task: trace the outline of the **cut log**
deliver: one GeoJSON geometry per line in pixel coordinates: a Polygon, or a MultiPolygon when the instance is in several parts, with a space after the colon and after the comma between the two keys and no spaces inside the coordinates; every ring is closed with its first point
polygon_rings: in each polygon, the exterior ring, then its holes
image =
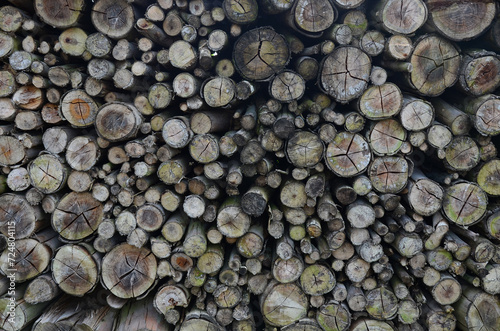
{"type": "Polygon", "coordinates": [[[211,107],[223,107],[229,104],[233,99],[235,95],[235,86],[234,82],[230,79],[226,77],[216,77],[205,82],[202,88],[202,96],[207,104],[211,107]]]}
{"type": "Polygon", "coordinates": [[[256,0],[246,0],[242,1],[232,0],[224,0],[222,5],[225,15],[232,23],[239,24],[247,24],[252,22],[256,20],[258,13],[258,6],[256,0]]]}
{"type": "Polygon", "coordinates": [[[45,154],[38,157],[29,164],[28,169],[31,184],[42,192],[46,194],[54,193],[62,189],[64,186],[68,177],[68,168],[64,165],[61,162],[57,157],[49,154],[45,154]]]}
{"type": "Polygon", "coordinates": [[[341,103],[346,103],[360,96],[367,87],[371,70],[371,61],[368,55],[361,50],[351,46],[337,47],[336,49],[323,60],[318,80],[322,88],[337,101],[341,103]]]}
{"type": "Polygon", "coordinates": [[[336,281],[335,276],[327,267],[321,265],[315,264],[309,266],[305,268],[300,277],[300,283],[301,287],[306,294],[315,296],[320,295],[331,292],[336,285],[336,281]]]}
{"type": "Polygon", "coordinates": [[[337,18],[338,14],[335,7],[331,1],[303,0],[298,0],[294,5],[290,13],[293,14],[293,22],[296,27],[308,33],[316,33],[321,32],[329,28],[337,18]]]}
{"type": "Polygon", "coordinates": [[[306,131],[295,131],[288,140],[286,148],[286,154],[292,164],[297,167],[304,168],[308,168],[316,166],[320,162],[323,157],[324,147],[323,143],[317,135],[306,131]]]}
{"type": "Polygon", "coordinates": [[[279,101],[284,102],[292,102],[290,101],[301,99],[304,94],[305,90],[305,82],[303,78],[298,74],[291,71],[285,70],[275,76],[272,81],[269,87],[270,93],[273,97],[279,101]]]}
{"type": "Polygon", "coordinates": [[[496,13],[496,7],[494,1],[470,1],[454,5],[450,3],[442,3],[436,0],[426,1],[429,12],[429,23],[440,33],[449,39],[457,41],[462,41],[469,40],[483,33],[492,23],[496,13]],[[474,17],[471,19],[465,14],[471,11],[475,13],[474,17]]]}
{"type": "Polygon", "coordinates": [[[235,197],[231,197],[226,200],[219,208],[217,218],[217,227],[220,232],[225,236],[229,238],[238,238],[244,235],[248,230],[250,226],[251,221],[250,216],[244,213],[241,207],[240,200],[235,197]]]}
{"type": "Polygon", "coordinates": [[[156,310],[160,313],[165,315],[168,311],[177,307],[187,307],[189,304],[191,296],[187,289],[183,286],[179,285],[165,285],[159,288],[154,298],[153,304],[156,310]]]}
{"type": "Polygon", "coordinates": [[[147,248],[139,248],[126,244],[121,244],[105,255],[102,261],[102,265],[108,265],[108,268],[103,269],[102,274],[102,279],[103,285],[107,287],[115,296],[122,298],[130,298],[137,297],[143,294],[153,285],[156,275],[156,267],[157,269],[156,259],[147,248]]]}
{"type": "Polygon", "coordinates": [[[385,0],[379,2],[372,14],[378,25],[388,32],[394,34],[398,34],[411,35],[427,21],[428,10],[426,5],[420,0],[405,0],[401,1],[389,0],[385,0]]]}
{"type": "Polygon", "coordinates": [[[27,287],[23,297],[26,302],[30,304],[36,304],[44,302],[48,303],[52,300],[56,298],[61,292],[57,284],[53,279],[51,273],[46,273],[37,277],[29,283],[27,287]]]}
{"type": "Polygon", "coordinates": [[[96,231],[103,218],[103,207],[101,203],[93,198],[89,192],[81,193],[72,192],[64,196],[58,203],[56,209],[52,215],[52,227],[64,238],[68,240],[80,240],[89,236],[96,231]]]}
{"type": "Polygon", "coordinates": [[[366,310],[370,316],[377,319],[384,320],[390,319],[396,315],[398,308],[397,304],[398,300],[394,294],[388,287],[383,286],[376,289],[370,291],[366,293],[367,303],[366,310]]]}
{"type": "Polygon", "coordinates": [[[98,111],[95,121],[96,130],[100,137],[113,142],[123,140],[132,137],[136,135],[142,122],[142,117],[136,108],[132,105],[120,102],[114,102],[103,105],[98,111]]]}
{"type": "Polygon", "coordinates": [[[369,164],[371,159],[371,155],[368,143],[365,140],[361,135],[345,132],[339,132],[327,148],[325,157],[328,168],[337,175],[341,177],[351,177],[359,174],[365,171],[369,164]]]}
{"type": "Polygon", "coordinates": [[[32,238],[23,238],[25,239],[16,240],[14,248],[4,250],[0,258],[0,268],[3,274],[10,275],[15,269],[15,282],[23,282],[39,275],[46,270],[50,263],[51,255],[51,251],[49,247],[32,238]]]}
{"type": "Polygon", "coordinates": [[[267,79],[277,72],[283,69],[288,62],[290,57],[290,52],[284,37],[280,35],[270,28],[259,28],[247,32],[240,37],[236,42],[234,46],[233,59],[235,66],[239,73],[246,79],[251,81],[256,80],[258,81],[267,79]]]}
{"type": "Polygon", "coordinates": [[[409,184],[408,200],[411,207],[419,214],[423,216],[430,216],[438,212],[442,205],[442,201],[444,196],[444,192],[441,186],[435,182],[420,175],[420,176],[414,171],[412,178],[416,181],[410,181],[409,184]]]}
{"type": "Polygon", "coordinates": [[[406,186],[408,178],[409,168],[408,162],[402,157],[388,156],[384,157],[375,158],[369,168],[368,173],[374,189],[382,193],[397,193],[403,189],[406,186]]]}
{"type": "Polygon", "coordinates": [[[195,49],[188,42],[184,41],[176,41],[170,46],[169,51],[169,63],[173,66],[180,69],[185,70],[192,69],[196,66],[197,62],[197,53],[195,49]]]}
{"type": "Polygon", "coordinates": [[[99,0],[92,8],[91,19],[94,26],[97,30],[113,39],[120,39],[125,37],[133,31],[135,20],[133,7],[128,2],[124,1],[99,0]]]}
{"type": "Polygon", "coordinates": [[[280,284],[274,281],[271,281],[262,295],[260,301],[261,310],[266,321],[272,325],[279,326],[284,326],[290,324],[299,320],[305,316],[307,311],[308,306],[307,297],[298,286],[292,283],[290,284],[280,284]],[[286,302],[283,301],[283,298],[287,298],[286,302]]]}
{"type": "Polygon", "coordinates": [[[71,295],[80,297],[93,290],[96,285],[98,280],[99,270],[95,261],[91,254],[85,247],[77,245],[66,245],[59,248],[51,264],[52,273],[55,281],[61,290],[71,295]]]}
{"type": "Polygon", "coordinates": [[[85,1],[81,0],[61,1],[48,2],[43,0],[35,0],[34,7],[37,14],[43,22],[53,27],[60,28],[66,28],[75,25],[81,17],[85,7],[85,1]]]}
{"type": "Polygon", "coordinates": [[[70,166],[74,169],[78,171],[86,171],[91,169],[96,163],[100,156],[100,150],[94,138],[89,136],[81,136],[73,138],[68,144],[66,151],[66,160],[70,166]]]}
{"type": "Polygon", "coordinates": [[[69,91],[62,96],[60,106],[61,113],[64,117],[73,127],[78,128],[87,127],[94,124],[98,109],[99,106],[95,102],[85,91],[77,89],[69,91]]]}
{"type": "Polygon", "coordinates": [[[420,94],[433,97],[438,96],[443,93],[445,89],[455,84],[458,79],[461,57],[456,47],[447,40],[437,36],[432,35],[422,36],[415,44],[415,47],[410,59],[410,62],[413,68],[409,75],[409,82],[417,91],[420,94]],[[438,50],[432,45],[440,45],[438,50]]]}
{"type": "Polygon", "coordinates": [[[359,99],[358,104],[358,108],[363,115],[369,119],[376,120],[392,117],[400,111],[403,105],[403,100],[401,92],[395,84],[390,83],[386,83],[379,86],[373,86],[366,90],[359,99]]]}
{"type": "Polygon", "coordinates": [[[454,305],[456,313],[458,328],[462,330],[478,330],[482,329],[489,330],[494,330],[500,321],[500,304],[497,298],[481,291],[468,285],[462,284],[463,290],[463,294],[460,298],[454,305]]]}
{"type": "Polygon", "coordinates": [[[152,331],[166,331],[170,330],[168,324],[158,322],[162,320],[162,316],[155,309],[153,303],[153,296],[149,296],[141,300],[130,301],[121,308],[116,319],[115,331],[137,330],[152,331]]]}
{"type": "Polygon", "coordinates": [[[477,98],[467,99],[464,109],[466,113],[470,114],[473,124],[477,131],[484,135],[489,135],[493,136],[500,133],[500,124],[494,119],[499,115],[500,99],[493,95],[487,94],[477,98]]]}
{"type": "Polygon", "coordinates": [[[370,145],[375,155],[393,155],[397,153],[402,147],[403,143],[406,139],[406,132],[399,122],[392,119],[388,119],[377,122],[371,129],[369,137],[370,145]]]}

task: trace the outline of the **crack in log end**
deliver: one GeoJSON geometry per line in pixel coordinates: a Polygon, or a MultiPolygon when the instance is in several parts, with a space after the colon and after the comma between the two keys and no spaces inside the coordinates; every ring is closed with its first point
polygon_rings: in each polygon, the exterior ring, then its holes
{"type": "Polygon", "coordinates": [[[98,201],[94,199],[90,193],[79,193],[73,192],[68,194],[60,200],[52,217],[52,223],[54,228],[65,238],[69,240],[79,240],[89,236],[96,230],[103,219],[103,207],[98,201]]]}
{"type": "Polygon", "coordinates": [[[365,90],[368,84],[370,74],[371,62],[370,58],[364,52],[357,48],[349,46],[335,48],[331,54],[326,57],[320,70],[320,81],[323,88],[326,91],[339,102],[346,103],[360,96],[365,90]]]}
{"type": "Polygon", "coordinates": [[[259,81],[268,79],[276,73],[283,69],[290,59],[290,51],[284,38],[271,29],[263,28],[259,28],[247,32],[238,39],[235,45],[233,55],[236,69],[240,72],[242,76],[250,80],[255,80],[259,81]]]}

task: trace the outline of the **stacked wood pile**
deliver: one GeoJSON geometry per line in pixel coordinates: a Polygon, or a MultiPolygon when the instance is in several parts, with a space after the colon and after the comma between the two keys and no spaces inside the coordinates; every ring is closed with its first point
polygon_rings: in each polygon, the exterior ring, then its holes
{"type": "Polygon", "coordinates": [[[94,0],[11,0],[0,8],[0,187],[0,330],[287,330],[500,330],[500,161],[497,156],[500,128],[500,21],[495,0],[94,0]]]}

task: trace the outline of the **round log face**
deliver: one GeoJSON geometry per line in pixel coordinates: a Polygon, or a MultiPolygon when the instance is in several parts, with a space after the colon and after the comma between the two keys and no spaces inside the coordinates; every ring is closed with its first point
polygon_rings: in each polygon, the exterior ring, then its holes
{"type": "Polygon", "coordinates": [[[465,136],[461,136],[452,140],[452,142],[447,146],[446,151],[446,160],[450,167],[455,170],[460,171],[468,171],[475,167],[480,161],[480,157],[479,148],[476,143],[472,138],[465,136]]]}
{"type": "Polygon", "coordinates": [[[500,324],[500,303],[498,298],[484,293],[476,294],[476,295],[466,312],[465,320],[467,323],[466,327],[472,331],[486,330],[491,331],[495,330],[500,324]]]}
{"type": "Polygon", "coordinates": [[[15,270],[16,282],[23,282],[37,276],[45,270],[49,264],[51,257],[51,251],[47,246],[34,239],[26,238],[25,239],[17,240],[16,245],[12,250],[4,250],[0,258],[0,268],[4,274],[10,274],[11,270],[15,270]]]}
{"type": "Polygon", "coordinates": [[[434,119],[434,110],[431,103],[427,102],[423,100],[414,100],[404,105],[400,112],[401,124],[406,130],[412,131],[416,131],[423,130],[429,127],[434,119]]]}
{"type": "Polygon", "coordinates": [[[392,331],[396,330],[387,323],[382,321],[367,319],[357,319],[353,324],[350,330],[353,331],[369,331],[373,330],[382,331],[392,331]]]}
{"type": "Polygon", "coordinates": [[[392,155],[397,153],[401,148],[406,139],[406,133],[398,121],[391,119],[380,121],[373,127],[369,137],[370,141],[370,145],[374,153],[378,155],[392,155]]]}
{"type": "Polygon", "coordinates": [[[314,167],[323,157],[324,149],[324,145],[318,136],[313,133],[305,131],[298,131],[292,135],[288,141],[286,151],[287,149],[287,155],[294,166],[301,168],[307,168],[314,167]]]}
{"type": "Polygon", "coordinates": [[[37,188],[42,192],[48,194],[56,192],[64,186],[67,176],[67,170],[56,157],[49,154],[45,154],[36,158],[29,166],[29,173],[32,185],[37,188]]]}
{"type": "Polygon", "coordinates": [[[247,32],[240,37],[235,43],[233,56],[236,68],[243,77],[249,80],[266,80],[276,73],[282,70],[288,62],[290,57],[288,46],[283,36],[277,33],[273,29],[267,28],[259,28],[247,32]]]}
{"type": "Polygon", "coordinates": [[[443,93],[445,89],[455,84],[458,78],[458,72],[460,67],[461,57],[456,47],[448,41],[440,37],[431,35],[423,38],[417,43],[411,57],[410,62],[413,68],[410,74],[410,80],[420,94],[427,96],[438,96],[443,93]]]}
{"type": "Polygon", "coordinates": [[[119,39],[125,37],[132,29],[134,25],[134,12],[132,6],[123,0],[98,0],[92,9],[91,16],[93,24],[98,31],[114,39],[119,39]]]}
{"type": "Polygon", "coordinates": [[[56,282],[63,291],[74,296],[82,296],[93,289],[99,278],[98,269],[96,263],[87,250],[81,246],[75,245],[67,245],[60,248],[52,261],[52,271],[56,282]]]}
{"type": "Polygon", "coordinates": [[[441,208],[444,195],[443,190],[440,185],[428,179],[423,179],[414,183],[410,188],[408,195],[408,200],[413,209],[419,214],[423,216],[430,216],[436,213],[441,208]]]}
{"type": "Polygon", "coordinates": [[[335,48],[333,52],[324,59],[320,70],[319,81],[323,89],[337,101],[342,103],[346,103],[360,96],[366,89],[369,81],[371,70],[371,61],[368,55],[358,48],[350,46],[341,47],[335,48]]]}
{"type": "Polygon", "coordinates": [[[22,145],[18,140],[13,137],[7,136],[0,136],[0,165],[5,166],[9,166],[14,165],[18,163],[24,159],[25,155],[25,150],[22,145]]]}
{"type": "Polygon", "coordinates": [[[463,72],[460,81],[461,85],[471,94],[475,96],[480,96],[494,91],[500,84],[500,59],[496,56],[487,55],[472,60],[466,64],[462,70],[463,72]]]}
{"type": "Polygon", "coordinates": [[[385,27],[390,33],[412,34],[426,22],[427,18],[427,6],[420,0],[390,0],[385,2],[382,12],[382,16],[385,27]]]}
{"type": "Polygon", "coordinates": [[[15,230],[14,234],[16,239],[22,239],[31,235],[35,228],[35,222],[36,218],[34,209],[23,197],[13,194],[8,193],[0,196],[0,232],[6,236],[9,234],[9,225],[14,224],[15,230]]]}
{"type": "Polygon", "coordinates": [[[94,124],[97,112],[98,111],[97,106],[93,100],[85,91],[77,89],[68,92],[61,98],[61,112],[65,119],[74,127],[81,128],[90,126],[94,124]]]}
{"type": "Polygon", "coordinates": [[[230,21],[236,24],[247,24],[253,22],[257,17],[258,13],[256,0],[245,0],[241,1],[235,0],[227,0],[223,2],[223,9],[230,21]]]}
{"type": "Polygon", "coordinates": [[[308,304],[307,297],[301,289],[301,288],[294,284],[290,283],[291,284],[278,284],[272,287],[269,293],[265,295],[261,303],[262,314],[269,324],[276,326],[284,326],[297,321],[305,316],[307,312],[308,304]]]}
{"type": "Polygon", "coordinates": [[[100,151],[98,146],[96,142],[88,137],[77,137],[68,143],[66,154],[66,158],[70,166],[74,169],[80,171],[86,171],[93,167],[97,161],[100,155],[100,151]]]}
{"type": "Polygon", "coordinates": [[[270,85],[270,92],[278,101],[285,102],[289,102],[300,99],[304,94],[306,88],[304,79],[299,75],[291,71],[284,71],[276,76],[273,80],[270,85]]]}
{"type": "Polygon", "coordinates": [[[213,79],[212,79],[205,84],[203,88],[203,96],[206,103],[211,107],[222,107],[228,105],[234,97],[235,91],[235,87],[234,83],[231,79],[224,77],[218,77],[213,79]]]}
{"type": "Polygon", "coordinates": [[[248,230],[250,226],[250,216],[246,214],[242,211],[241,207],[237,206],[231,206],[224,209],[218,213],[217,218],[217,227],[220,232],[224,235],[230,238],[238,238],[244,235],[248,230]]]}
{"type": "Polygon", "coordinates": [[[460,297],[462,293],[460,283],[455,279],[450,277],[439,281],[433,288],[432,291],[433,296],[439,304],[444,305],[450,305],[456,302],[460,297]]]}
{"type": "Polygon", "coordinates": [[[382,193],[397,193],[405,187],[407,182],[409,167],[407,162],[404,158],[395,156],[396,157],[386,157],[376,158],[371,165],[369,171],[369,175],[374,189],[382,193]]]}
{"type": "Polygon", "coordinates": [[[297,256],[293,256],[289,259],[285,260],[278,258],[274,261],[272,271],[273,277],[281,283],[290,283],[298,280],[302,273],[303,269],[303,263],[297,256]]]}
{"type": "Polygon", "coordinates": [[[477,182],[480,187],[488,194],[492,196],[500,196],[500,160],[491,160],[484,164],[479,171],[477,177],[477,182]]]}
{"type": "Polygon", "coordinates": [[[482,189],[475,184],[467,183],[459,183],[449,187],[446,191],[443,203],[443,211],[445,216],[454,223],[464,226],[469,226],[479,221],[483,216],[485,214],[488,200],[486,195],[482,189]]]}
{"type": "Polygon", "coordinates": [[[322,265],[315,264],[308,267],[304,270],[300,278],[301,286],[305,293],[311,295],[320,295],[331,292],[335,286],[336,282],[335,275],[326,267],[322,265]]]}
{"type": "Polygon", "coordinates": [[[213,135],[207,134],[203,134],[199,135],[196,135],[191,141],[189,145],[189,151],[193,159],[194,159],[201,163],[206,164],[214,161],[218,159],[219,153],[219,147],[217,139],[213,135]]]}
{"type": "Polygon", "coordinates": [[[121,103],[114,102],[106,104],[100,108],[96,117],[96,121],[95,126],[98,134],[103,138],[110,141],[119,141],[127,138],[136,133],[138,125],[139,125],[138,112],[133,106],[121,103]]]}
{"type": "Polygon", "coordinates": [[[347,132],[342,132],[337,134],[334,140],[328,145],[325,156],[327,167],[340,177],[352,177],[365,171],[369,164],[371,159],[371,155],[369,145],[361,135],[347,132]]]}
{"type": "Polygon", "coordinates": [[[103,207],[101,203],[93,198],[89,192],[81,193],[72,192],[63,197],[59,202],[52,216],[52,227],[64,238],[70,240],[80,240],[89,236],[96,231],[103,218],[103,207]]]}
{"type": "Polygon", "coordinates": [[[153,254],[147,248],[139,248],[126,244],[121,244],[113,249],[103,257],[102,264],[109,266],[102,271],[102,276],[103,284],[117,297],[126,299],[140,296],[148,290],[153,284],[156,277],[157,262],[153,254]]]}
{"type": "Polygon", "coordinates": [[[316,318],[322,329],[326,331],[344,331],[348,329],[351,323],[351,315],[348,309],[341,305],[336,303],[330,303],[321,306],[318,311],[316,318]]]}
{"type": "Polygon", "coordinates": [[[397,303],[398,301],[396,297],[393,292],[389,290],[385,287],[381,287],[370,291],[366,294],[367,302],[367,312],[373,317],[377,319],[384,320],[391,319],[397,312],[398,307],[397,303]]]}
{"type": "Polygon", "coordinates": [[[73,0],[69,1],[65,0],[35,0],[34,4],[36,12],[40,19],[52,27],[61,28],[69,27],[76,24],[82,13],[85,5],[85,0],[73,0]]]}
{"type": "Polygon", "coordinates": [[[366,90],[360,98],[358,102],[360,110],[365,117],[374,120],[389,118],[399,113],[403,104],[403,100],[400,89],[394,84],[390,83],[386,83],[379,86],[373,86],[366,90]]]}
{"type": "Polygon", "coordinates": [[[437,28],[440,33],[451,40],[462,41],[471,39],[483,33],[492,23],[496,15],[495,0],[474,0],[462,2],[458,2],[451,0],[442,1],[438,0],[427,0],[427,6],[429,10],[431,19],[433,23],[437,28]]]}
{"type": "Polygon", "coordinates": [[[298,0],[295,5],[294,10],[294,17],[296,25],[308,32],[320,32],[329,28],[336,19],[336,11],[330,1],[316,0],[298,0]]]}
{"type": "MultiPolygon", "coordinates": [[[[493,136],[500,134],[500,122],[498,119],[500,115],[500,99],[495,97],[486,101],[479,106],[475,114],[475,119],[474,124],[478,131],[484,134],[493,136]]],[[[500,74],[496,76],[500,78],[500,74]]]]}

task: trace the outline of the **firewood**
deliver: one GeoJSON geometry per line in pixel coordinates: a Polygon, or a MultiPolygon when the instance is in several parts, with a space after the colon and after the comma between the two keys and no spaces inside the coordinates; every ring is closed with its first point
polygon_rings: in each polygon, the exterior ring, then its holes
{"type": "Polygon", "coordinates": [[[196,0],[98,0],[90,5],[80,1],[11,0],[0,8],[0,214],[0,325],[5,330],[66,328],[116,330],[272,330],[441,330],[496,329],[500,309],[498,184],[499,78],[500,26],[494,1],[354,0],[227,0],[215,2],[196,0]],[[15,283],[8,277],[15,268],[15,283]]]}

